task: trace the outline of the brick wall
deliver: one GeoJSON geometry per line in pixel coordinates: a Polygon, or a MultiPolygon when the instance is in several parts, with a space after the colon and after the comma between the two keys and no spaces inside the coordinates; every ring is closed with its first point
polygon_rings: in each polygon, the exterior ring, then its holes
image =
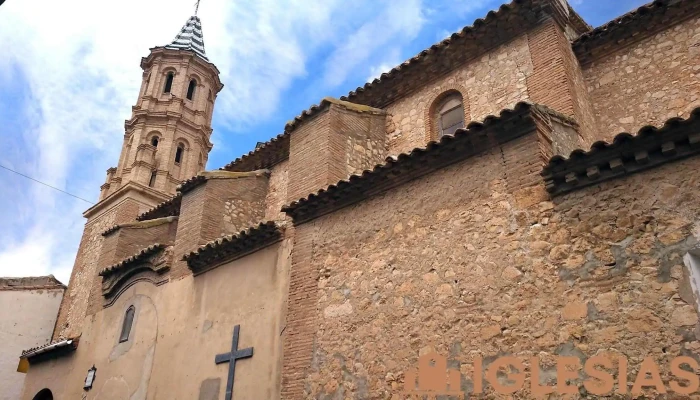
{"type": "Polygon", "coordinates": [[[430,123],[426,117],[427,111],[438,98],[440,94],[448,90],[457,90],[463,93],[467,115],[466,122],[483,120],[487,115],[497,115],[503,108],[512,108],[517,102],[529,99],[527,84],[527,77],[533,73],[533,65],[529,50],[527,37],[523,36],[515,39],[488,52],[471,62],[456,69],[447,75],[436,79],[415,92],[389,105],[386,110],[390,115],[387,132],[387,141],[388,155],[397,155],[425,145],[431,136],[428,127],[430,123]]]}
{"type": "Polygon", "coordinates": [[[287,190],[287,203],[300,199],[330,183],[328,176],[327,155],[329,151],[330,131],[330,120],[327,110],[306,122],[295,130],[290,139],[289,172],[289,182],[287,190]]]}
{"type": "Polygon", "coordinates": [[[345,179],[351,175],[360,173],[365,170],[373,168],[376,164],[383,163],[386,151],[385,147],[386,135],[385,131],[386,119],[384,115],[373,116],[360,114],[342,107],[334,106],[331,110],[331,130],[337,149],[340,153],[337,157],[345,162],[337,164],[338,170],[333,174],[341,179],[345,179]]]}
{"type": "Polygon", "coordinates": [[[680,116],[687,117],[692,109],[700,105],[700,17],[691,19],[597,60],[585,67],[583,74],[589,95],[593,103],[598,132],[596,139],[609,141],[618,133],[623,131],[635,132],[644,125],[660,125],[669,118],[680,116]]]}
{"type": "Polygon", "coordinates": [[[594,125],[590,104],[582,77],[580,66],[572,51],[570,43],[565,34],[554,21],[550,20],[528,33],[528,41],[533,64],[533,74],[529,76],[527,80],[528,90],[533,102],[545,105],[565,115],[574,117],[580,125],[581,140],[576,148],[592,144],[594,140],[594,125]]]}
{"type": "Polygon", "coordinates": [[[529,101],[545,105],[575,119],[579,125],[579,143],[575,148],[586,147],[596,140],[596,125],[594,115],[580,66],[562,29],[553,20],[547,20],[528,33],[494,49],[432,82],[427,82],[424,87],[388,106],[386,111],[391,115],[387,124],[388,154],[393,155],[408,152],[414,148],[423,146],[430,140],[435,140],[436,124],[431,119],[431,110],[440,99],[440,95],[451,90],[459,91],[464,99],[466,116],[465,121],[481,121],[489,115],[497,115],[502,109],[511,108],[519,101],[529,101]]]}
{"type": "MultiPolygon", "coordinates": [[[[692,230],[700,221],[700,196],[697,192],[699,157],[575,192],[552,201],[547,198],[541,184],[514,190],[509,182],[524,177],[519,185],[527,183],[528,169],[516,174],[503,159],[523,146],[532,148],[532,134],[489,152],[444,169],[383,194],[297,227],[289,302],[290,306],[283,381],[285,398],[389,398],[403,390],[404,371],[416,367],[418,356],[434,350],[450,358],[451,365],[461,369],[463,390],[471,390],[471,363],[474,356],[513,355],[526,360],[532,356],[541,356],[546,381],[551,385],[553,356],[558,355],[589,357],[596,354],[628,356],[632,377],[645,356],[654,356],[666,381],[668,358],[682,354],[700,358],[700,342],[693,333],[698,321],[695,309],[682,296],[684,252],[698,244],[692,230]],[[528,191],[541,194],[538,200],[520,198],[528,191]]],[[[528,384],[524,385],[521,398],[528,398],[528,384]]]]}
{"type": "Polygon", "coordinates": [[[171,279],[179,279],[192,273],[182,259],[183,255],[190,253],[200,246],[225,234],[233,234],[255,225],[264,219],[265,207],[265,197],[267,192],[268,180],[267,174],[261,174],[253,172],[249,176],[232,178],[215,178],[209,179],[195,188],[183,194],[175,241],[174,264],[171,273],[171,279]]]}
{"type": "Polygon", "coordinates": [[[289,168],[289,161],[285,160],[271,168],[271,172],[269,180],[268,189],[266,196],[266,201],[265,220],[272,221],[285,219],[285,215],[280,209],[286,204],[287,198],[287,192],[289,168]]]}
{"type": "Polygon", "coordinates": [[[290,138],[289,173],[287,195],[287,203],[295,201],[341,180],[347,179],[350,175],[371,167],[383,160],[385,151],[385,136],[383,132],[386,122],[384,113],[379,110],[371,110],[366,107],[353,105],[349,103],[341,104],[331,103],[326,110],[321,112],[313,118],[302,123],[292,134],[290,138]]]}
{"type": "Polygon", "coordinates": [[[124,259],[153,244],[158,243],[166,245],[173,244],[177,227],[177,219],[171,223],[166,222],[155,226],[150,226],[152,221],[142,223],[143,227],[123,227],[109,234],[104,237],[100,256],[98,264],[98,271],[119,262],[124,259]]]}
{"type": "Polygon", "coordinates": [[[286,400],[308,398],[308,393],[305,393],[306,377],[309,373],[314,344],[314,338],[317,327],[316,321],[317,311],[317,287],[318,271],[312,264],[312,251],[317,232],[313,223],[295,227],[288,297],[287,299],[286,324],[284,333],[281,399],[286,400]]]}

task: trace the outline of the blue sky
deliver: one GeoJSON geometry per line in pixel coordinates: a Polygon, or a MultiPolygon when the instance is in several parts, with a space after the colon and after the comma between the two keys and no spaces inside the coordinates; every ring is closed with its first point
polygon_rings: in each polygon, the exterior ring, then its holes
{"type": "MultiPolygon", "coordinates": [[[[107,168],[116,166],[123,135],[123,125],[138,94],[141,75],[139,63],[150,47],[169,43],[193,11],[194,0],[164,0],[105,2],[90,0],[41,1],[37,0],[9,0],[0,7],[0,137],[0,163],[95,203],[107,168]]],[[[218,97],[213,120],[213,148],[207,167],[214,170],[281,132],[286,122],[325,96],[340,97],[498,7],[503,0],[236,0],[203,0],[200,9],[207,54],[220,70],[225,87],[218,97]]],[[[82,213],[90,204],[33,182],[0,168],[0,276],[23,276],[53,274],[67,284],[84,225],[82,213]]],[[[597,26],[645,3],[641,0],[572,0],[572,4],[590,25],[597,26]]]]}

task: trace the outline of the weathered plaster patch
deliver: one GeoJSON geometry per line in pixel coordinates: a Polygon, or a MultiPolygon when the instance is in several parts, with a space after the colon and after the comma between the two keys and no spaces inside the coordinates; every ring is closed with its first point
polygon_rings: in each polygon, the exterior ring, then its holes
{"type": "Polygon", "coordinates": [[[203,381],[200,386],[200,390],[198,400],[218,400],[219,396],[221,380],[220,378],[210,378],[203,381]]]}

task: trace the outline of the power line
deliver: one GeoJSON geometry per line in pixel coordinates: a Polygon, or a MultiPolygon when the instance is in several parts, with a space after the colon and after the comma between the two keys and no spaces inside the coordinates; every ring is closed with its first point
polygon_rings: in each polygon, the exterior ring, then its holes
{"type": "Polygon", "coordinates": [[[2,168],[14,173],[31,180],[56,190],[73,197],[91,204],[95,204],[95,203],[70,193],[58,188],[38,180],[7,167],[0,164],[0,168],[2,168]]]}

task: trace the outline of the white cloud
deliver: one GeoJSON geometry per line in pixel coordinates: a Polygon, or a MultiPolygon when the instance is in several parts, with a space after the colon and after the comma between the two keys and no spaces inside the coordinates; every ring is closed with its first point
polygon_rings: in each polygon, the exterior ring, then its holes
{"type": "Polygon", "coordinates": [[[392,48],[391,50],[387,51],[378,64],[372,65],[369,69],[369,75],[366,81],[371,83],[374,79],[378,79],[382,73],[386,73],[402,62],[401,57],[401,52],[399,48],[392,48]]]}
{"type": "MultiPolygon", "coordinates": [[[[192,12],[194,0],[164,0],[107,2],[87,0],[46,1],[25,0],[5,2],[0,13],[0,42],[3,46],[0,68],[0,86],[22,90],[21,94],[27,101],[23,114],[27,123],[19,132],[0,132],[0,143],[22,143],[0,156],[0,162],[84,198],[96,201],[107,168],[116,165],[123,136],[123,123],[129,116],[137,95],[141,77],[140,58],[147,55],[149,48],[170,42],[192,12]],[[13,71],[18,71],[21,85],[18,89],[13,71]]],[[[281,94],[298,78],[305,76],[311,57],[317,49],[332,50],[325,79],[331,86],[341,83],[351,69],[359,67],[373,53],[380,52],[391,41],[406,41],[416,36],[422,23],[420,1],[392,2],[378,6],[373,2],[354,5],[354,15],[348,14],[348,2],[332,0],[311,3],[306,0],[255,0],[244,1],[210,0],[200,7],[207,53],[221,71],[225,88],[218,98],[215,115],[217,127],[226,126],[238,129],[265,120],[278,109],[281,94]],[[386,8],[355,30],[358,13],[373,11],[379,7],[386,8]]],[[[0,276],[17,276],[53,273],[67,283],[84,224],[81,212],[91,205],[1,170],[0,183],[9,187],[0,198],[3,216],[0,222],[0,276]]]]}
{"type": "Polygon", "coordinates": [[[346,37],[340,42],[335,50],[328,58],[325,63],[324,83],[329,87],[335,87],[344,82],[351,71],[364,64],[372,57],[385,51],[388,45],[406,44],[415,38],[420,31],[425,21],[422,8],[422,2],[418,0],[404,0],[399,3],[393,1],[383,10],[367,21],[354,32],[346,37]]]}
{"type": "MultiPolygon", "coordinates": [[[[3,45],[3,55],[0,59],[0,86],[10,87],[15,76],[11,71],[18,70],[30,93],[25,113],[34,126],[27,126],[20,132],[2,132],[0,142],[22,142],[18,151],[2,154],[2,163],[57,187],[65,188],[81,197],[96,201],[107,168],[116,164],[123,135],[123,121],[130,116],[130,106],[135,102],[141,78],[139,63],[150,47],[169,43],[192,12],[193,0],[172,1],[166,0],[106,2],[79,0],[52,2],[25,0],[4,3],[0,16],[0,41],[3,45]]],[[[213,0],[200,7],[208,56],[220,67],[226,86],[217,103],[218,121],[232,124],[259,121],[274,111],[281,91],[288,87],[292,79],[305,71],[304,39],[328,27],[330,1],[310,11],[302,1],[291,1],[287,8],[272,0],[252,1],[247,3],[213,0]]],[[[4,217],[0,219],[0,276],[36,275],[50,273],[67,283],[84,222],[80,213],[91,205],[3,171],[0,180],[9,187],[0,203],[4,217]]]]}

